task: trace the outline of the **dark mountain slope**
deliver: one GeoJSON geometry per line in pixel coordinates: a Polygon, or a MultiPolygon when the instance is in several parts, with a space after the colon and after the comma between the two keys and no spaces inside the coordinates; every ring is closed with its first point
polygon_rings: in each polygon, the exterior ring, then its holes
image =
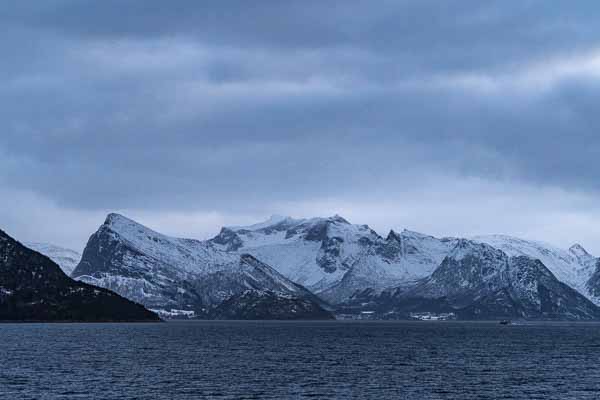
{"type": "Polygon", "coordinates": [[[76,281],[64,274],[58,265],[45,256],[27,248],[0,230],[0,320],[9,321],[158,321],[158,316],[143,307],[107,290],[76,281]]]}
{"type": "Polygon", "coordinates": [[[271,291],[248,290],[238,294],[234,295],[223,302],[213,309],[210,314],[210,318],[215,319],[224,319],[245,320],[249,319],[270,320],[324,320],[335,319],[333,315],[322,307],[316,302],[309,299],[293,296],[271,291]]]}

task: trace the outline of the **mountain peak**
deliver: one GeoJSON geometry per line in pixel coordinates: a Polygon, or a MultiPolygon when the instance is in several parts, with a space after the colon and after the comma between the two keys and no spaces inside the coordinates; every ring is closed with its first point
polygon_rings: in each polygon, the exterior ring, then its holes
{"type": "Polygon", "coordinates": [[[583,246],[578,243],[575,244],[569,248],[569,251],[578,257],[589,257],[591,256],[583,246]]]}
{"type": "Polygon", "coordinates": [[[329,218],[328,219],[334,222],[336,222],[344,224],[349,224],[351,223],[338,214],[335,214],[335,215],[329,218]]]}
{"type": "Polygon", "coordinates": [[[118,233],[127,237],[136,236],[142,233],[146,233],[155,236],[164,236],[159,234],[151,229],[134,220],[117,213],[109,213],[102,227],[107,227],[112,231],[118,233]]]}
{"type": "Polygon", "coordinates": [[[386,241],[392,241],[401,242],[401,235],[396,232],[392,229],[388,234],[386,238],[386,241]]]}
{"type": "Polygon", "coordinates": [[[133,223],[138,224],[138,223],[129,218],[126,217],[121,214],[117,213],[109,213],[106,218],[104,224],[104,225],[111,226],[121,223],[133,223]]]}
{"type": "Polygon", "coordinates": [[[315,224],[330,223],[344,225],[350,225],[350,222],[336,213],[334,216],[328,217],[302,218],[298,219],[288,216],[278,215],[276,214],[271,216],[265,221],[245,226],[230,226],[225,228],[233,232],[246,231],[258,231],[269,228],[282,225],[289,226],[304,224],[315,225],[315,224]]]}

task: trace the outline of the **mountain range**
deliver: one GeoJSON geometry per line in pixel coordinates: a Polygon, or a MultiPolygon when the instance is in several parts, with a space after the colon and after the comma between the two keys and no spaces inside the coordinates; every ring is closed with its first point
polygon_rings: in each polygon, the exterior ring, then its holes
{"type": "MultiPolygon", "coordinates": [[[[119,214],[110,214],[88,242],[78,264],[71,275],[75,279],[112,290],[168,317],[182,315],[202,318],[265,317],[267,308],[277,311],[275,318],[331,318],[329,311],[345,313],[375,312],[378,317],[406,318],[412,312],[451,312],[465,319],[508,318],[544,319],[597,319],[600,300],[600,261],[578,244],[566,250],[540,242],[499,235],[481,236],[470,238],[439,238],[406,230],[380,235],[366,225],[353,225],[341,216],[302,219],[274,216],[264,222],[248,226],[224,227],[214,238],[204,241],[176,238],[161,234],[119,214]]],[[[58,260],[60,251],[53,255],[58,260]]]]}
{"type": "Polygon", "coordinates": [[[430,276],[413,284],[387,289],[380,293],[367,290],[356,294],[344,304],[349,309],[374,309],[381,315],[391,315],[406,316],[416,312],[455,313],[462,319],[493,319],[500,318],[594,320],[600,318],[600,308],[576,290],[561,281],[539,260],[524,255],[510,256],[503,251],[484,243],[461,239],[430,276]]]}

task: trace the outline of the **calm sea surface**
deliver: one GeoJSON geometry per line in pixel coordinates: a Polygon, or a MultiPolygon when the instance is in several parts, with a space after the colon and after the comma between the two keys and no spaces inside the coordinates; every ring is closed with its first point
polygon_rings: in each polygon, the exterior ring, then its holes
{"type": "Polygon", "coordinates": [[[364,399],[600,399],[600,324],[542,324],[519,326],[501,326],[495,323],[357,322],[211,322],[176,322],[152,324],[0,324],[0,399],[191,399],[204,398],[227,399],[302,399],[307,398],[364,399]]]}

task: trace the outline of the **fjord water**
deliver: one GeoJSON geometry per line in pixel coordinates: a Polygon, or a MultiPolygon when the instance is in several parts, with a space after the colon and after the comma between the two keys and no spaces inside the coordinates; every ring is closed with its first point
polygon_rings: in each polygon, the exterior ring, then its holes
{"type": "Polygon", "coordinates": [[[600,394],[600,324],[541,323],[516,326],[501,326],[496,323],[424,322],[257,322],[193,321],[140,324],[0,324],[0,399],[191,399],[204,398],[227,399],[261,398],[274,399],[299,398],[368,399],[598,399],[600,394]]]}

